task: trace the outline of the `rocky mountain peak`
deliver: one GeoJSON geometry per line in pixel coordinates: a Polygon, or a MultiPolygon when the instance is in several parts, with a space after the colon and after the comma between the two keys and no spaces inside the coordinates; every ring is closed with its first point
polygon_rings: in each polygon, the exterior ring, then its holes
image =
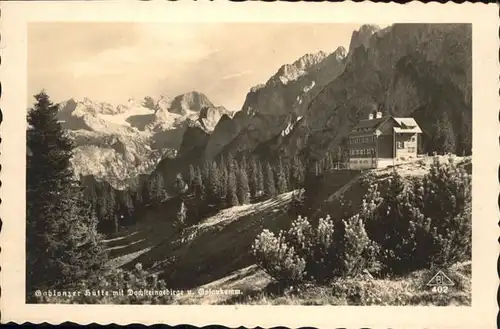
{"type": "Polygon", "coordinates": [[[339,62],[347,57],[347,51],[343,46],[339,46],[332,54],[339,62]]]}
{"type": "Polygon", "coordinates": [[[372,35],[380,31],[380,27],[376,25],[365,24],[360,27],[358,31],[353,31],[349,48],[349,52],[351,53],[354,49],[362,45],[366,48],[370,47],[369,46],[369,41],[372,35]]]}
{"type": "Polygon", "coordinates": [[[274,79],[271,79],[270,82],[275,81],[279,81],[286,86],[290,81],[294,81],[298,79],[302,76],[306,74],[309,69],[318,64],[322,62],[328,55],[328,54],[322,51],[313,54],[311,53],[305,55],[299,58],[291,64],[286,64],[280,67],[277,73],[275,74],[274,79]]]}
{"type": "Polygon", "coordinates": [[[192,91],[178,96],[173,99],[169,110],[170,112],[179,114],[184,115],[188,113],[188,111],[200,112],[201,109],[205,107],[214,107],[214,106],[205,94],[196,91],[192,91]]]}

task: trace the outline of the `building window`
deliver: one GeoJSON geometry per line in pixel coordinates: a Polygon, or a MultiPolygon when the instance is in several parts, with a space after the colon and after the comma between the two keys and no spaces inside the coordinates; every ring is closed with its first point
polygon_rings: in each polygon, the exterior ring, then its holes
{"type": "Polygon", "coordinates": [[[411,139],[412,142],[415,142],[416,138],[415,136],[412,136],[411,139]]]}
{"type": "Polygon", "coordinates": [[[415,147],[408,147],[408,152],[410,153],[414,153],[415,151],[415,147]]]}
{"type": "Polygon", "coordinates": [[[403,147],[403,143],[399,141],[397,143],[397,147],[398,149],[402,149],[403,147]]]}

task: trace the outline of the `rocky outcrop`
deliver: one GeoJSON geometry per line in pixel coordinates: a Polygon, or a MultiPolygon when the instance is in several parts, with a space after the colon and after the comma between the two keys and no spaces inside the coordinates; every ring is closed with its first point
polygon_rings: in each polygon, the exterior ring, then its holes
{"type": "Polygon", "coordinates": [[[373,25],[367,25],[360,26],[360,29],[353,31],[351,38],[349,49],[349,53],[351,53],[360,46],[363,46],[367,50],[370,46],[370,41],[373,35],[374,34],[380,31],[380,27],[373,25]]]}
{"type": "Polygon", "coordinates": [[[240,111],[234,115],[234,124],[229,126],[230,132],[219,132],[218,129],[227,129],[222,126],[216,128],[212,137],[217,137],[217,142],[209,141],[207,150],[205,154],[209,159],[214,156],[221,147],[224,153],[235,153],[254,150],[259,144],[272,138],[284,130],[289,123],[306,112],[309,101],[323,88],[325,84],[334,79],[342,72],[345,66],[346,51],[343,47],[339,47],[332,53],[328,54],[322,51],[314,54],[306,54],[291,64],[284,65],[263,85],[259,85],[251,88],[240,111]],[[220,136],[234,137],[224,142],[220,136]]]}

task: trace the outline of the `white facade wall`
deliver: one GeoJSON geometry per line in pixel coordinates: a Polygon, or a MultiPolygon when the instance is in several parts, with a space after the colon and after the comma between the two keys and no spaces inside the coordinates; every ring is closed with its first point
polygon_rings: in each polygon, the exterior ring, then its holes
{"type": "Polygon", "coordinates": [[[372,158],[350,158],[349,161],[349,168],[352,169],[365,169],[376,168],[376,160],[372,158]]]}

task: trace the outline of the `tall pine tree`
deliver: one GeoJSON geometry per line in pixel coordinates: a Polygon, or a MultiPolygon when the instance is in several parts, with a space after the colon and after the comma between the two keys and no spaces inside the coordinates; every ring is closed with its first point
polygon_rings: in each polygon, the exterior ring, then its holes
{"type": "Polygon", "coordinates": [[[282,159],[281,158],[278,160],[278,164],[276,170],[276,185],[277,193],[280,194],[287,192],[288,189],[286,175],[282,159]]]}
{"type": "Polygon", "coordinates": [[[304,166],[302,162],[298,156],[297,155],[292,158],[292,162],[290,170],[290,184],[292,185],[292,189],[296,189],[302,186],[304,182],[305,172],[304,166]]]}
{"type": "Polygon", "coordinates": [[[251,157],[250,159],[249,157],[249,162],[247,167],[248,169],[248,174],[249,190],[252,198],[255,198],[257,194],[257,186],[258,172],[258,168],[257,163],[255,157],[251,157]]]}
{"type": "Polygon", "coordinates": [[[243,167],[238,171],[237,178],[237,191],[238,199],[240,204],[246,204],[250,203],[250,189],[249,187],[247,174],[245,168],[243,167]]]}
{"type": "Polygon", "coordinates": [[[236,175],[234,171],[230,171],[229,170],[228,175],[227,195],[226,199],[229,206],[235,206],[239,205],[239,202],[237,194],[237,186],[236,175]]]}
{"type": "Polygon", "coordinates": [[[99,274],[106,260],[106,255],[102,247],[101,237],[97,232],[97,221],[90,210],[90,206],[84,202],[82,190],[74,180],[70,162],[73,148],[73,144],[64,132],[56,117],[59,110],[50,100],[46,93],[35,94],[36,104],[29,110],[28,117],[29,128],[27,134],[27,146],[30,151],[27,161],[26,276],[26,290],[28,301],[34,289],[60,288],[71,287],[80,280],[99,274]]]}
{"type": "Polygon", "coordinates": [[[274,174],[271,164],[268,162],[266,165],[264,176],[264,196],[267,198],[271,198],[275,196],[276,196],[276,188],[274,174]]]}
{"type": "Polygon", "coordinates": [[[262,162],[259,161],[258,166],[257,179],[256,192],[257,196],[261,196],[264,192],[264,175],[262,166],[262,162]]]}
{"type": "Polygon", "coordinates": [[[188,187],[191,192],[193,192],[193,182],[195,178],[196,173],[195,172],[194,166],[191,164],[190,164],[188,169],[187,182],[188,187]]]}
{"type": "Polygon", "coordinates": [[[221,201],[221,197],[220,193],[221,189],[221,175],[219,167],[215,161],[213,161],[209,169],[209,174],[207,190],[207,198],[209,203],[216,206],[220,206],[221,201]]]}

